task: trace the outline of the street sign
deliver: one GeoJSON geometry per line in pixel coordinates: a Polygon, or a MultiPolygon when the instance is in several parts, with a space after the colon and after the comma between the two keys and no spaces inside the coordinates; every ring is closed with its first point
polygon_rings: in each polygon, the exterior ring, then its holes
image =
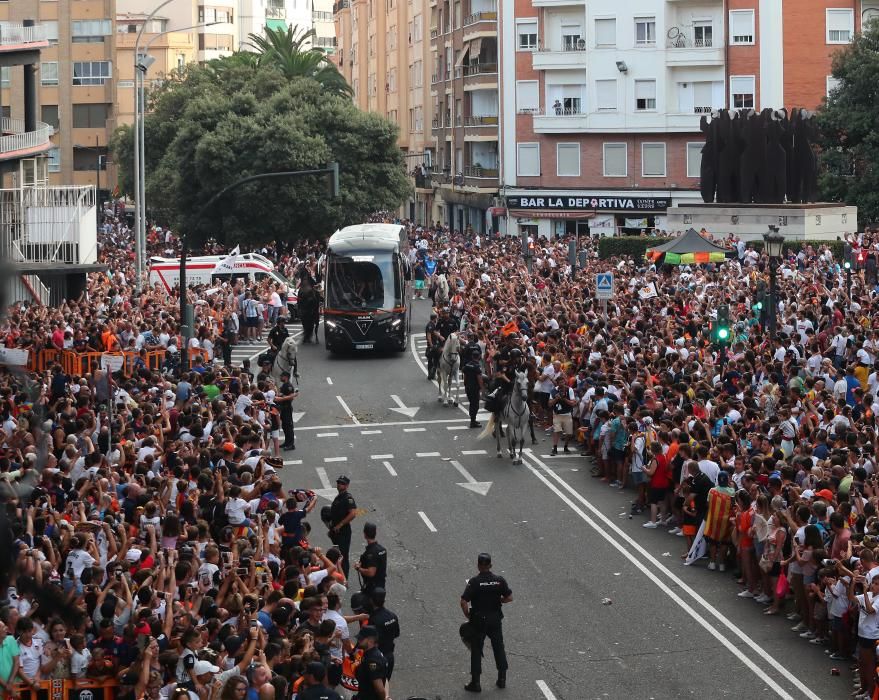
{"type": "Polygon", "coordinates": [[[614,282],[613,273],[609,272],[599,273],[596,276],[596,291],[595,298],[598,300],[608,300],[613,298],[614,292],[614,282]]]}

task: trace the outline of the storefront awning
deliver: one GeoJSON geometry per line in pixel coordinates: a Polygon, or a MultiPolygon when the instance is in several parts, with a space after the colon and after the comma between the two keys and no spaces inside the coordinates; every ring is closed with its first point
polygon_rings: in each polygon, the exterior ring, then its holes
{"type": "Polygon", "coordinates": [[[572,210],[550,210],[528,209],[509,209],[508,216],[517,218],[552,219],[560,219],[581,220],[593,218],[596,214],[592,211],[572,210]]]}

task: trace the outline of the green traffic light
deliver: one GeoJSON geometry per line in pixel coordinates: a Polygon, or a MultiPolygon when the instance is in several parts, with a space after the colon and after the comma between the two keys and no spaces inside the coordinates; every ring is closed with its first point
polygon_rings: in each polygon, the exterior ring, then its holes
{"type": "Polygon", "coordinates": [[[727,328],[719,328],[718,331],[718,338],[721,340],[726,340],[729,336],[729,329],[727,328]]]}
{"type": "Polygon", "coordinates": [[[754,308],[758,311],[761,311],[763,307],[763,305],[762,301],[756,303],[754,308]]]}
{"type": "Polygon", "coordinates": [[[851,268],[851,264],[849,261],[845,261],[844,263],[844,267],[845,269],[849,269],[851,268]]]}

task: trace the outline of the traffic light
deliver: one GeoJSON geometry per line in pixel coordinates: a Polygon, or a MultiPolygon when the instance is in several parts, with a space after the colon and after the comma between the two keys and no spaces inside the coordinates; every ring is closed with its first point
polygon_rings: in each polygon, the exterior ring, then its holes
{"type": "Polygon", "coordinates": [[[850,270],[852,266],[852,247],[849,243],[845,243],[843,249],[843,269],[850,270]]]}
{"type": "Polygon", "coordinates": [[[729,309],[728,305],[720,305],[717,311],[717,320],[715,330],[715,336],[716,342],[720,345],[727,345],[730,340],[731,332],[729,318],[729,309]]]}

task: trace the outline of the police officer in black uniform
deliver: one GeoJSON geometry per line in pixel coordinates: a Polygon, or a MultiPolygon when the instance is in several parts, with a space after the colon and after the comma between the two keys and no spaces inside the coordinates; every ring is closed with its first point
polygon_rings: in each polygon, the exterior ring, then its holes
{"type": "Polygon", "coordinates": [[[471,681],[464,689],[471,692],[481,692],[480,680],[482,651],[486,636],[490,639],[498,673],[496,684],[500,689],[506,686],[506,674],[508,667],[503,640],[502,625],[503,614],[502,605],[512,601],[512,592],[504,578],[496,575],[491,570],[492,563],[490,554],[480,553],[477,560],[479,573],[468,581],[460,602],[461,608],[473,628],[473,636],[471,640],[471,681]]]}
{"type": "Polygon", "coordinates": [[[435,312],[431,312],[430,319],[425,328],[425,334],[427,342],[426,354],[428,369],[428,380],[434,380],[444,339],[441,335],[438,329],[438,314],[435,312]]]}
{"type": "Polygon", "coordinates": [[[446,306],[441,308],[438,324],[438,329],[444,343],[450,334],[460,330],[460,321],[451,315],[449,307],[446,306]]]}
{"type": "Polygon", "coordinates": [[[387,672],[386,660],[378,647],[378,632],[374,626],[366,625],[361,628],[356,637],[358,648],[365,650],[361,662],[357,667],[355,675],[358,682],[358,693],[354,700],[387,700],[386,688],[387,672]]]}
{"type": "Polygon", "coordinates": [[[385,607],[386,592],[384,588],[378,587],[373,590],[370,595],[372,606],[372,611],[369,616],[368,625],[375,627],[378,633],[378,640],[377,645],[386,661],[386,680],[390,681],[394,666],[394,659],[395,639],[400,636],[399,618],[396,614],[385,607]]]}
{"type": "Polygon", "coordinates": [[[325,665],[319,661],[311,661],[306,667],[303,676],[303,684],[296,696],[297,700],[342,700],[341,696],[336,692],[325,685],[327,671],[325,665]]]}
{"type": "Polygon", "coordinates": [[[282,317],[278,317],[275,325],[269,332],[267,340],[272,350],[273,354],[277,354],[280,350],[284,342],[289,335],[289,332],[282,317]]]}
{"type": "Polygon", "coordinates": [[[352,532],[350,523],[356,516],[356,504],[348,489],[351,480],[346,476],[342,475],[337,478],[336,483],[338,494],[331,505],[329,536],[334,545],[338,547],[342,555],[342,569],[347,580],[349,572],[349,555],[352,532]]]}
{"type": "Polygon", "coordinates": [[[461,369],[464,379],[464,387],[469,404],[470,428],[477,428],[482,426],[476,419],[480,404],[480,399],[483,386],[483,376],[481,362],[481,352],[478,345],[474,347],[469,343],[464,352],[465,361],[461,369]]]}
{"type": "Polygon", "coordinates": [[[376,541],[377,527],[373,522],[365,522],[363,530],[363,534],[367,545],[358,563],[354,565],[361,577],[361,592],[369,594],[376,588],[385,588],[387,571],[387,550],[376,541]]]}
{"type": "Polygon", "coordinates": [[[295,450],[295,438],[293,416],[293,402],[298,396],[298,391],[290,381],[290,371],[284,370],[280,374],[281,383],[274,400],[279,411],[281,423],[285,438],[282,449],[287,450],[295,450]]]}

